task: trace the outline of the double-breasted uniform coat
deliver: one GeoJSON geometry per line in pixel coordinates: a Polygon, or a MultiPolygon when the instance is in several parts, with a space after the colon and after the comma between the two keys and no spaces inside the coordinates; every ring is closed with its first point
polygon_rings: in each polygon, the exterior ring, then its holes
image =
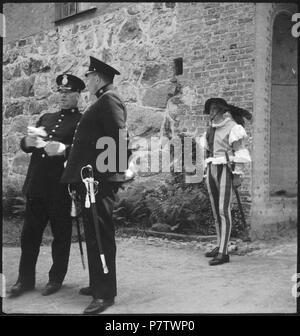
{"type": "MultiPolygon", "coordinates": [[[[68,192],[67,186],[59,183],[63,172],[67,154],[54,156],[48,156],[44,148],[28,147],[25,145],[25,137],[21,139],[20,146],[23,151],[27,153],[31,153],[31,157],[25,181],[23,187],[23,192],[26,196],[26,206],[25,219],[21,235],[21,256],[19,268],[19,281],[31,285],[35,283],[35,269],[44,230],[49,220],[54,238],[52,244],[52,252],[53,264],[49,273],[49,281],[62,284],[67,270],[69,257],[72,227],[70,212],[71,201],[68,192]]],[[[44,126],[47,133],[46,141],[57,141],[66,145],[66,154],[71,145],[75,129],[82,115],[77,108],[62,110],[55,113],[47,113],[41,116],[36,125],[36,127],[44,126]]]]}

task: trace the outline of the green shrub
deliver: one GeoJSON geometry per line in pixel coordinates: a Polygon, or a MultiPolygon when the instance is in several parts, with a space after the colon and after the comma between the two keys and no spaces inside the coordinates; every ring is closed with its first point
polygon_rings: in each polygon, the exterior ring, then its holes
{"type": "MultiPolygon", "coordinates": [[[[131,226],[143,229],[150,229],[153,224],[158,223],[164,223],[171,226],[171,231],[178,233],[190,234],[209,235],[216,234],[213,216],[208,194],[205,183],[189,184],[184,183],[184,175],[177,173],[172,175],[170,179],[166,180],[155,187],[141,184],[130,186],[122,196],[114,211],[114,218],[115,222],[118,227],[127,227],[131,226]]],[[[232,237],[239,237],[244,231],[239,210],[236,204],[234,203],[231,211],[233,224],[232,231],[232,237]]]]}

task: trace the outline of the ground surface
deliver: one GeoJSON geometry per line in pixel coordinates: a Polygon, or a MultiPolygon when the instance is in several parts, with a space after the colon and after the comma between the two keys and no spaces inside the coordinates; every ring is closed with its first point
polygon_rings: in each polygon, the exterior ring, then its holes
{"type": "MultiPolygon", "coordinates": [[[[110,314],[155,313],[294,313],[296,309],[296,302],[291,293],[292,285],[291,277],[296,271],[296,238],[282,239],[266,243],[262,242],[256,242],[241,245],[235,255],[231,255],[231,263],[213,267],[208,266],[208,259],[204,257],[203,252],[209,247],[209,243],[191,242],[181,242],[151,237],[117,237],[117,262],[118,294],[115,305],[109,308],[105,313],[110,314]]],[[[53,295],[45,297],[41,295],[41,290],[47,281],[47,275],[51,265],[51,251],[50,246],[42,246],[37,266],[37,274],[36,289],[12,300],[8,297],[10,288],[16,280],[20,251],[19,247],[4,247],[3,252],[3,267],[6,278],[7,297],[3,301],[3,308],[6,313],[30,313],[81,314],[83,310],[91,301],[90,297],[82,296],[78,294],[79,289],[88,284],[88,272],[83,270],[81,265],[78,244],[72,243],[69,270],[62,289],[53,295]]]]}

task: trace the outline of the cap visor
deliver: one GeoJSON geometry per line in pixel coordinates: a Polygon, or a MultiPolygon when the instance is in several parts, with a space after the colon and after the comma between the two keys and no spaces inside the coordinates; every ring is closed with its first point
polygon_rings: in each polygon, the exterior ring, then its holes
{"type": "Polygon", "coordinates": [[[87,71],[85,74],[86,77],[87,75],[95,72],[97,71],[87,71]]]}
{"type": "Polygon", "coordinates": [[[59,86],[57,90],[60,91],[72,91],[72,88],[70,87],[63,86],[59,86]]]}

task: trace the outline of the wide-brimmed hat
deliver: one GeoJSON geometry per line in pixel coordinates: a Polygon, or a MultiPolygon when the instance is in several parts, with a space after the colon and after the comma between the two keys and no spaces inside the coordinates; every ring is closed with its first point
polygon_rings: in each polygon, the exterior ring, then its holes
{"type": "Polygon", "coordinates": [[[215,103],[216,104],[220,106],[220,105],[226,108],[228,108],[228,105],[226,101],[222,98],[210,98],[205,102],[204,109],[203,113],[205,114],[209,114],[210,112],[210,108],[211,104],[215,103]]]}

